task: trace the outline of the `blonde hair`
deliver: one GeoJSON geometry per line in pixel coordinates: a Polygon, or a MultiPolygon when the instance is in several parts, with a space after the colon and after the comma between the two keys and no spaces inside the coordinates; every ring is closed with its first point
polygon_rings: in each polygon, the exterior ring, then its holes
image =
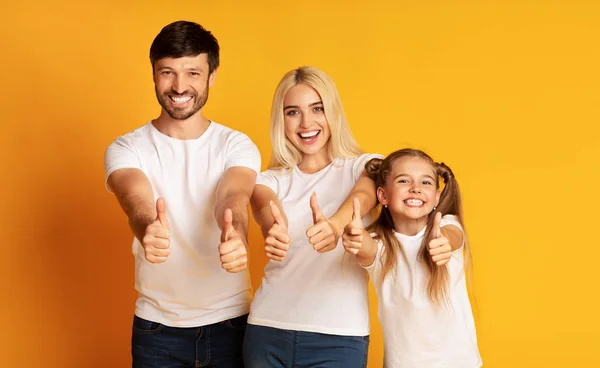
{"type": "Polygon", "coordinates": [[[287,72],[278,85],[275,92],[272,105],[270,134],[272,149],[271,161],[269,165],[269,169],[289,169],[299,164],[302,158],[301,154],[285,136],[284,117],[284,99],[287,92],[297,84],[304,84],[315,89],[321,98],[323,104],[325,116],[328,122],[331,134],[328,150],[329,157],[332,161],[338,158],[352,158],[364,153],[354,138],[348,125],[341,101],[334,82],[326,73],[314,67],[304,66],[287,72]]]}

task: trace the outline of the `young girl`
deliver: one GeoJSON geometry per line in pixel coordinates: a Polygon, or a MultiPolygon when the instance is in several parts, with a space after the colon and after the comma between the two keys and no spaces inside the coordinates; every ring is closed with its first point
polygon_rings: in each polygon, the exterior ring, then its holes
{"type": "Polygon", "coordinates": [[[352,219],[354,196],[367,212],[376,205],[375,185],[363,168],[370,159],[382,156],[364,154],[352,136],[334,83],[324,72],[312,67],[303,67],[287,73],[277,87],[273,101],[271,121],[271,138],[273,157],[269,169],[259,175],[251,201],[254,218],[261,227],[265,240],[265,249],[270,261],[266,264],[264,277],[252,303],[244,343],[244,363],[246,368],[311,367],[329,367],[362,368],[366,367],[369,338],[369,323],[367,290],[368,282],[367,274],[354,258],[346,256],[343,246],[336,246],[344,228],[352,219]]]}
{"type": "Polygon", "coordinates": [[[360,201],[354,201],[355,214],[351,223],[346,226],[343,236],[343,245],[368,272],[377,291],[379,303],[379,316],[384,334],[384,368],[479,368],[482,364],[478,350],[475,327],[466,286],[464,253],[469,254],[462,218],[461,199],[457,182],[450,168],[442,163],[436,163],[424,152],[412,149],[402,149],[391,154],[383,160],[374,158],[366,166],[367,173],[376,183],[378,200],[383,206],[379,217],[365,232],[360,221],[360,201]],[[438,180],[441,176],[444,182],[444,188],[440,194],[438,180]]]}

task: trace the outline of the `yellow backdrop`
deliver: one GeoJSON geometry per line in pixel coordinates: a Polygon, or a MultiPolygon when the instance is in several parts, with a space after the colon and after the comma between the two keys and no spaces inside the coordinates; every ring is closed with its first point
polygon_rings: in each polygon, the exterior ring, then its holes
{"type": "MultiPolygon", "coordinates": [[[[154,94],[148,52],[152,39],[165,24],[181,19],[195,20],[214,32],[222,47],[222,63],[206,109],[209,118],[247,133],[259,146],[265,166],[269,158],[268,119],[272,94],[279,79],[288,70],[306,63],[324,69],[336,80],[354,134],[366,151],[386,154],[404,146],[420,147],[451,166],[462,184],[467,224],[473,249],[476,320],[481,352],[486,368],[599,367],[600,359],[596,351],[600,336],[598,289],[598,176],[600,140],[595,129],[600,117],[599,1],[568,0],[324,1],[97,1],[39,1],[21,0],[2,5],[0,63],[2,120],[0,181],[2,190],[0,276],[0,367],[126,367],[130,365],[130,327],[135,296],[130,231],[117,202],[103,187],[103,152],[112,139],[139,126],[160,113],[154,94]]],[[[251,226],[251,271],[255,288],[260,281],[265,260],[257,226],[251,226]]],[[[374,312],[369,368],[382,366],[382,336],[374,312]]]]}

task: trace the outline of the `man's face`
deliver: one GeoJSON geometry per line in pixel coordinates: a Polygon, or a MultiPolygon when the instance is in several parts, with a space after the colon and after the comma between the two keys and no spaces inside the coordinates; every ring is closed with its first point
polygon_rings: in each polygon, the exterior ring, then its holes
{"type": "Polygon", "coordinates": [[[162,107],[173,119],[180,120],[185,120],[196,114],[205,104],[208,98],[209,88],[213,85],[216,71],[209,75],[209,67],[207,59],[207,54],[203,53],[196,56],[192,56],[177,58],[165,58],[157,60],[154,65],[154,76],[155,90],[158,101],[162,107]]]}

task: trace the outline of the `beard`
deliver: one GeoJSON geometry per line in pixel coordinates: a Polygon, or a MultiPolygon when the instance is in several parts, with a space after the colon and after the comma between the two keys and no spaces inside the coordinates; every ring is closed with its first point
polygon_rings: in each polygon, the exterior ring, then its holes
{"type": "Polygon", "coordinates": [[[195,90],[187,90],[183,93],[179,94],[173,90],[167,93],[160,93],[155,86],[155,91],[157,99],[162,108],[167,112],[170,117],[176,120],[186,120],[198,112],[204,106],[208,99],[209,91],[209,84],[207,80],[205,88],[202,94],[200,96],[195,90]],[[184,97],[191,96],[193,100],[193,105],[185,108],[179,108],[171,106],[172,101],[169,96],[170,95],[177,97],[184,97]]]}

